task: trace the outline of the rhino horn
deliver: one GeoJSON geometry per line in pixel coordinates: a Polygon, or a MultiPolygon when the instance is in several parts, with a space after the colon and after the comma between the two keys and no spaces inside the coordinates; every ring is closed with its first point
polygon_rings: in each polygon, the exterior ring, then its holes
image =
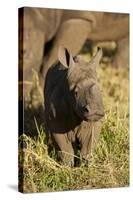
{"type": "Polygon", "coordinates": [[[103,55],[102,47],[101,49],[99,46],[96,53],[89,63],[90,66],[91,64],[93,68],[97,67],[100,62],[101,59],[103,55]]]}
{"type": "Polygon", "coordinates": [[[74,62],[73,58],[71,54],[68,50],[67,48],[66,48],[62,45],[59,46],[58,54],[58,58],[60,62],[63,66],[67,68],[70,67],[74,66],[74,62]]]}

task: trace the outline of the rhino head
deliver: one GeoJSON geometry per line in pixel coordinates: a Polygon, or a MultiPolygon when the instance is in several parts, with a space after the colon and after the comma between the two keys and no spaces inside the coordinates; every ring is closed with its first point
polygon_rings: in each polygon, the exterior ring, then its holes
{"type": "Polygon", "coordinates": [[[71,54],[67,49],[62,46],[59,49],[58,56],[59,60],[62,65],[68,69],[67,72],[68,91],[69,101],[71,104],[74,111],[82,120],[89,121],[96,121],[100,119],[100,118],[104,116],[104,110],[101,92],[99,87],[98,85],[96,73],[96,68],[99,64],[100,60],[102,56],[102,49],[98,48],[96,55],[92,58],[90,62],[86,62],[81,56],[77,56],[73,58],[71,54]]]}

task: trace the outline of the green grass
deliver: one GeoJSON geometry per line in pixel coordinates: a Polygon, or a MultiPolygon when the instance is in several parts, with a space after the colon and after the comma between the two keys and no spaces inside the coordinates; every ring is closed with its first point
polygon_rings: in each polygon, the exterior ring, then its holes
{"type": "Polygon", "coordinates": [[[52,153],[52,157],[49,157],[47,147],[44,124],[43,123],[43,112],[33,109],[31,102],[28,108],[25,112],[26,113],[25,120],[25,128],[29,135],[24,134],[19,137],[19,168],[20,172],[19,177],[19,187],[22,192],[40,192],[72,190],[99,188],[124,187],[129,185],[129,107],[128,103],[129,99],[128,92],[128,69],[115,69],[110,65],[101,64],[98,70],[98,76],[100,80],[105,108],[105,116],[103,120],[103,125],[99,141],[88,166],[81,165],[81,167],[70,168],[63,166],[56,162],[54,149],[52,153]]]}

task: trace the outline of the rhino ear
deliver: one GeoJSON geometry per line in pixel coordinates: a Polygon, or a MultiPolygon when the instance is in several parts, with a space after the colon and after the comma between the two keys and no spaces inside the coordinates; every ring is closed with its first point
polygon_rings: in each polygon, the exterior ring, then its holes
{"type": "Polygon", "coordinates": [[[71,52],[70,54],[67,48],[65,48],[62,44],[59,48],[58,53],[58,58],[60,62],[63,66],[68,67],[66,68],[73,66],[74,62],[73,58],[71,54],[71,52]]]}
{"type": "Polygon", "coordinates": [[[98,47],[97,51],[94,57],[93,57],[89,63],[91,66],[92,64],[92,67],[96,68],[98,64],[99,64],[101,59],[103,55],[103,53],[102,48],[98,47]]]}

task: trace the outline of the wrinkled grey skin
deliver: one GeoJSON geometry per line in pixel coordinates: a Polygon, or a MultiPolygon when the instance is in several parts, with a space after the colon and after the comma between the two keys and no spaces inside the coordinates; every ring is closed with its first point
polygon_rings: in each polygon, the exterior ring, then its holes
{"type": "Polygon", "coordinates": [[[61,46],[59,49],[58,56],[59,62],[51,67],[48,71],[46,78],[46,82],[44,90],[45,108],[45,125],[47,133],[51,135],[57,149],[59,158],[64,165],[73,166],[74,164],[74,153],[77,147],[77,141],[80,145],[80,153],[81,159],[89,160],[89,158],[96,144],[101,128],[101,122],[99,121],[104,115],[104,111],[101,93],[97,82],[96,69],[102,56],[102,50],[100,49],[92,59],[90,62],[84,61],[81,57],[77,56],[73,59],[72,55],[69,53],[67,49],[61,46]]]}
{"type": "Polygon", "coordinates": [[[95,42],[98,41],[116,41],[118,45],[117,46],[117,53],[113,61],[114,66],[121,67],[128,66],[129,62],[128,54],[129,48],[129,43],[128,39],[129,33],[129,16],[128,14],[97,12],[83,11],[61,10],[57,9],[33,8],[26,8],[19,10],[20,31],[19,50],[19,58],[20,62],[19,65],[21,70],[24,69],[23,79],[27,81],[31,81],[32,77],[32,73],[31,68],[35,69],[39,72],[40,76],[40,83],[43,88],[45,79],[48,69],[57,61],[57,54],[59,45],[62,44],[66,47],[71,51],[73,55],[77,55],[81,49],[87,39],[89,39],[95,42]]]}

